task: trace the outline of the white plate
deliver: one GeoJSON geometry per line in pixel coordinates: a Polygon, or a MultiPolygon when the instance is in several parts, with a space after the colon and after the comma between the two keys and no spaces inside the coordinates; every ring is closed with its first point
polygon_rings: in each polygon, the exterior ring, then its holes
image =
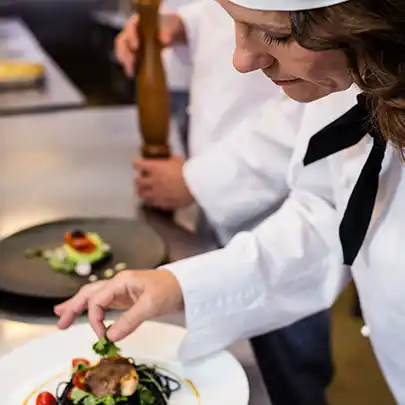
{"type": "MultiPolygon", "coordinates": [[[[180,344],[185,334],[185,329],[180,327],[161,323],[146,322],[134,333],[119,344],[123,356],[133,357],[135,361],[162,366],[171,371],[183,379],[190,379],[200,394],[200,403],[189,385],[185,383],[180,391],[174,394],[169,405],[217,405],[222,404],[247,405],[249,400],[249,387],[246,375],[243,369],[233,356],[225,351],[192,364],[183,365],[178,361],[177,352],[180,344]]],[[[14,405],[35,405],[36,395],[32,395],[31,399],[25,400],[37,389],[49,391],[54,393],[59,382],[69,380],[71,362],[73,358],[84,357],[90,360],[97,359],[91,349],[96,339],[94,333],[89,325],[79,325],[64,331],[60,331],[32,341],[22,347],[11,352],[0,359],[0,382],[1,404],[14,405]]]]}

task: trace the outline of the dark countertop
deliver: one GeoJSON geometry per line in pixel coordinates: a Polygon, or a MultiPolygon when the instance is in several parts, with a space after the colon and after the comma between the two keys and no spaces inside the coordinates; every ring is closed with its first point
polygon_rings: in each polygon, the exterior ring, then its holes
{"type": "Polygon", "coordinates": [[[46,71],[46,85],[44,89],[10,90],[0,92],[0,116],[33,112],[43,112],[52,110],[72,108],[78,108],[85,105],[85,99],[82,94],[53,60],[43,49],[24,23],[20,20],[16,19],[0,18],[0,59],[26,59],[30,61],[41,62],[44,64],[46,71]]]}
{"type": "MultiPolygon", "coordinates": [[[[0,238],[32,225],[66,216],[105,216],[136,217],[144,219],[160,233],[169,244],[171,259],[176,260],[215,248],[214,242],[190,233],[174,225],[169,218],[153,212],[146,212],[139,209],[139,202],[133,194],[131,161],[138,151],[140,141],[134,107],[102,108],[1,118],[0,123],[1,144],[0,153],[0,196],[0,238]]],[[[34,338],[55,330],[55,318],[31,315],[15,315],[0,309],[0,355],[34,338]]],[[[251,387],[251,405],[271,405],[263,384],[258,367],[249,342],[243,341],[234,345],[230,350],[242,364],[248,375],[251,387]]],[[[163,319],[167,322],[183,323],[178,316],[163,319]]],[[[172,139],[174,151],[181,148],[174,133],[172,139]]]]}

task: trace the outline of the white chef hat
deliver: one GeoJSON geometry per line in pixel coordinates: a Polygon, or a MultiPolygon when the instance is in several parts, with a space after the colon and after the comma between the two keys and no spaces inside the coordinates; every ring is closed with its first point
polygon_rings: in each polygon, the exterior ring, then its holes
{"type": "Polygon", "coordinates": [[[307,10],[330,6],[334,5],[348,1],[349,0],[229,0],[233,3],[241,6],[246,8],[259,10],[280,11],[294,11],[307,10]]]}

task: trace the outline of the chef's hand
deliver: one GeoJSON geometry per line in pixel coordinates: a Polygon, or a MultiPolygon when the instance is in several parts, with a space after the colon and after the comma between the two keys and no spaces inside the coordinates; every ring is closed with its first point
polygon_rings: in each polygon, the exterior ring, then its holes
{"type": "Polygon", "coordinates": [[[117,274],[113,279],[106,281],[101,281],[86,285],[71,299],[55,307],[54,311],[59,317],[58,328],[65,329],[71,326],[75,320],[83,311],[88,310],[89,322],[100,339],[105,334],[104,315],[106,310],[111,309],[126,310],[108,331],[108,338],[112,341],[117,341],[123,339],[135,330],[142,322],[155,317],[181,311],[184,306],[182,293],[179,283],[173,274],[166,270],[133,271],[129,270],[117,274]]]}
{"type": "MultiPolygon", "coordinates": [[[[136,53],[139,47],[139,37],[138,33],[139,17],[134,15],[127,23],[125,29],[116,37],[115,44],[115,50],[116,56],[120,64],[123,66],[126,73],[130,78],[134,73],[134,67],[136,60],[136,53]]],[[[171,46],[177,43],[186,43],[187,41],[185,28],[179,15],[175,14],[166,14],[161,16],[159,39],[163,47],[171,46]]]]}
{"type": "Polygon", "coordinates": [[[137,159],[133,164],[138,173],[134,181],[139,197],[143,199],[147,205],[157,208],[165,210],[177,209],[186,207],[193,203],[194,199],[188,188],[183,176],[184,159],[177,156],[166,159],[137,159]]]}

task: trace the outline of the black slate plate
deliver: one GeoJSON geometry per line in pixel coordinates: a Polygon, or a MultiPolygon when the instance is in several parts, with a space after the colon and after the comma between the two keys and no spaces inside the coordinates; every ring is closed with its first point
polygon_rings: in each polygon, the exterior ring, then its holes
{"type": "Polygon", "coordinates": [[[26,249],[33,248],[55,248],[63,243],[63,237],[65,232],[77,229],[89,232],[96,232],[112,247],[113,258],[102,266],[95,273],[102,279],[105,269],[113,268],[115,264],[122,262],[126,263],[128,269],[152,269],[163,263],[167,256],[166,245],[160,236],[151,228],[147,225],[134,220],[113,218],[72,218],[43,224],[23,230],[8,237],[0,242],[0,291],[31,297],[58,299],[66,299],[75,294],[84,284],[88,283],[88,277],[69,276],[52,270],[43,258],[26,259],[24,255],[26,249]]]}

